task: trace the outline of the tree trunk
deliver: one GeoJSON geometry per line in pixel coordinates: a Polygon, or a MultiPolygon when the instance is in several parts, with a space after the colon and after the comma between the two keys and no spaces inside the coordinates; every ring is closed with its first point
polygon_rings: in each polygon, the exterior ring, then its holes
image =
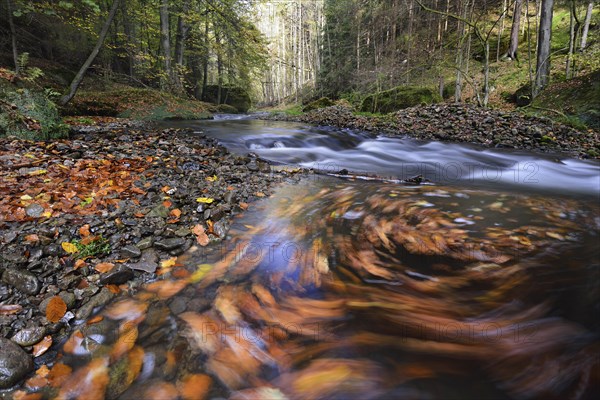
{"type": "Polygon", "coordinates": [[[536,67],[536,78],[533,92],[534,96],[538,95],[544,87],[548,84],[550,75],[550,60],[552,20],[553,12],[554,0],[542,0],[538,36],[538,41],[536,67]]]}
{"type": "Polygon", "coordinates": [[[121,11],[123,19],[123,24],[124,32],[128,42],[126,46],[128,57],[128,72],[130,77],[133,77],[135,72],[135,63],[134,50],[137,46],[135,44],[134,31],[129,14],[127,8],[127,2],[123,1],[121,4],[121,11]]]}
{"type": "Polygon", "coordinates": [[[181,12],[178,18],[175,52],[175,58],[176,62],[179,66],[183,65],[185,45],[185,40],[186,42],[189,26],[184,18],[189,11],[190,5],[190,0],[184,0],[182,7],[181,12]]]}
{"type": "Polygon", "coordinates": [[[575,4],[574,0],[570,0],[570,13],[569,36],[569,41],[567,57],[566,62],[565,74],[565,78],[568,79],[572,78],[572,70],[573,58],[575,39],[575,33],[576,29],[575,24],[575,4]]]}
{"type": "Polygon", "coordinates": [[[522,11],[522,0],[515,0],[514,10],[511,30],[509,46],[506,55],[510,59],[518,61],[518,50],[519,38],[520,22],[522,11]]]}
{"type": "Polygon", "coordinates": [[[580,49],[582,51],[584,51],[587,45],[587,41],[589,29],[590,24],[594,5],[594,1],[590,1],[588,5],[583,27],[582,34],[580,49]]]}
{"type": "Polygon", "coordinates": [[[202,100],[205,100],[207,95],[208,74],[209,52],[209,42],[208,38],[209,32],[209,22],[207,17],[205,21],[204,42],[203,68],[202,98],[202,100]]]}
{"type": "Polygon", "coordinates": [[[9,26],[11,35],[11,39],[12,53],[15,66],[15,75],[18,77],[20,73],[20,66],[19,61],[17,44],[16,31],[14,24],[13,17],[13,12],[12,7],[11,0],[6,0],[8,17],[9,26]]]}
{"type": "Polygon", "coordinates": [[[500,58],[500,51],[503,33],[504,33],[505,19],[506,10],[508,5],[507,4],[507,0],[503,0],[503,2],[501,12],[501,19],[500,26],[497,37],[496,59],[496,62],[498,62],[500,58]]]}
{"type": "Polygon", "coordinates": [[[169,28],[169,19],[168,0],[161,0],[159,9],[160,25],[160,46],[163,59],[164,67],[166,78],[161,80],[161,86],[163,90],[169,87],[172,79],[171,58],[170,33],[169,28]]]}
{"type": "Polygon", "coordinates": [[[70,85],[70,91],[60,99],[59,104],[64,106],[73,98],[77,90],[83,79],[86,72],[98,54],[103,44],[116,13],[117,12],[120,0],[114,0],[106,21],[103,26],[95,46],[90,54],[74,78],[70,85]]]}

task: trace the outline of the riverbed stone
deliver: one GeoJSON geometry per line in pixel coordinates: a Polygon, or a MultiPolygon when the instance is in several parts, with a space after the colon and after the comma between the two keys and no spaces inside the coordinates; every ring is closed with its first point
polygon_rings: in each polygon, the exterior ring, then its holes
{"type": "Polygon", "coordinates": [[[38,327],[27,328],[19,330],[11,339],[11,340],[19,345],[24,347],[33,345],[37,343],[42,340],[46,333],[45,327],[38,326],[38,327]]]}
{"type": "Polygon", "coordinates": [[[130,258],[139,258],[141,255],[141,249],[134,245],[129,245],[122,248],[121,251],[122,256],[130,258]]]}
{"type": "Polygon", "coordinates": [[[36,203],[32,203],[25,208],[26,215],[32,218],[38,218],[44,213],[44,209],[40,204],[36,203]]]}
{"type": "Polygon", "coordinates": [[[35,275],[27,271],[9,268],[10,269],[6,269],[2,275],[2,281],[14,287],[23,293],[30,295],[34,295],[38,294],[41,289],[41,283],[35,275]]]}
{"type": "Polygon", "coordinates": [[[125,283],[134,278],[134,272],[130,268],[121,265],[106,273],[102,274],[99,281],[102,284],[112,284],[119,285],[125,283]]]}
{"type": "Polygon", "coordinates": [[[102,288],[102,290],[98,293],[89,299],[89,301],[81,307],[79,309],[75,314],[77,319],[87,319],[91,314],[96,307],[103,305],[109,302],[115,295],[107,288],[102,288]]]}
{"type": "Polygon", "coordinates": [[[154,245],[157,248],[166,251],[170,251],[178,248],[183,246],[185,244],[185,240],[181,238],[178,237],[176,238],[161,239],[161,240],[155,242],[154,245]]]}
{"type": "Polygon", "coordinates": [[[33,370],[33,360],[19,345],[8,339],[0,337],[0,388],[9,388],[21,380],[28,373],[33,370]]]}
{"type": "Polygon", "coordinates": [[[149,236],[142,239],[138,242],[136,246],[141,250],[144,250],[149,248],[153,246],[154,242],[154,238],[151,236],[149,236]]]}
{"type": "Polygon", "coordinates": [[[158,267],[158,256],[155,250],[150,248],[143,251],[140,258],[138,262],[134,263],[130,263],[126,264],[129,269],[138,270],[151,273],[155,272],[158,267]]]}

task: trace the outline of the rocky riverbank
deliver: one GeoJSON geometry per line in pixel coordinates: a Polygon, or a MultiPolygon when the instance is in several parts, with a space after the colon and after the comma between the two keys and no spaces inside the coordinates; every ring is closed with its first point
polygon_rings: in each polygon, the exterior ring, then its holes
{"type": "Polygon", "coordinates": [[[275,184],[291,177],[284,171],[272,171],[268,163],[253,155],[239,156],[231,154],[212,139],[184,130],[157,130],[138,124],[113,122],[102,127],[80,128],[70,139],[52,142],[33,142],[7,138],[0,141],[0,388],[11,387],[33,370],[45,364],[55,356],[54,348],[68,337],[73,325],[88,318],[99,307],[121,294],[135,291],[142,283],[170,277],[175,257],[194,245],[203,246],[225,239],[233,216],[251,207],[252,201],[268,196],[275,184]]]}
{"type": "Polygon", "coordinates": [[[453,142],[469,142],[489,147],[510,148],[555,153],[561,153],[580,158],[600,158],[600,133],[593,131],[581,132],[569,127],[544,118],[528,117],[515,112],[509,113],[497,110],[488,109],[466,104],[435,104],[404,109],[384,116],[363,116],[354,114],[351,109],[339,105],[320,109],[296,116],[277,113],[269,115],[266,119],[297,121],[320,125],[326,125],[380,133],[390,136],[406,136],[426,140],[437,140],[453,142]]]}

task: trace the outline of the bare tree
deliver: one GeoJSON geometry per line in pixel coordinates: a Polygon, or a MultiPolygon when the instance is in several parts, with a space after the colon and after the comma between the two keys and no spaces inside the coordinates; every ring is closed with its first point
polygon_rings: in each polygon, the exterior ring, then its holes
{"type": "Polygon", "coordinates": [[[161,0],[159,9],[160,25],[160,44],[166,77],[167,78],[162,80],[161,85],[163,89],[170,85],[172,77],[171,60],[170,31],[169,33],[169,12],[168,8],[169,0],[161,0]]]}
{"type": "Polygon", "coordinates": [[[519,38],[520,22],[522,11],[522,0],[515,0],[511,31],[510,36],[510,40],[506,56],[510,59],[518,61],[518,50],[519,38]]]}
{"type": "Polygon", "coordinates": [[[532,93],[534,97],[538,95],[544,87],[548,84],[550,76],[550,54],[552,23],[554,0],[542,0],[538,36],[537,56],[536,65],[536,77],[532,93]]]}
{"type": "Polygon", "coordinates": [[[587,41],[589,29],[590,24],[594,5],[594,1],[590,1],[588,4],[586,15],[584,22],[582,33],[580,49],[582,51],[584,51],[587,46],[587,41]]]}
{"type": "Polygon", "coordinates": [[[69,93],[61,97],[59,104],[66,105],[75,95],[83,79],[86,72],[98,54],[104,42],[116,13],[119,7],[120,0],[114,0],[106,20],[103,26],[95,46],[71,83],[69,93]]]}

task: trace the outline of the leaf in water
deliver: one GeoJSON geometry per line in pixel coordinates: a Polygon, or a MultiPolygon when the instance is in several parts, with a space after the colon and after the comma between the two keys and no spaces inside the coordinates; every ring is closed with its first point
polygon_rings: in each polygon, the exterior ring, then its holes
{"type": "Polygon", "coordinates": [[[173,384],[165,382],[156,382],[149,387],[145,392],[144,399],[151,400],[174,400],[178,398],[179,394],[176,387],[173,384]]]}
{"type": "Polygon", "coordinates": [[[51,369],[48,374],[47,378],[48,378],[52,387],[60,387],[70,375],[72,371],[71,367],[62,363],[56,363],[51,369]]]}
{"type": "Polygon", "coordinates": [[[48,381],[46,378],[39,376],[34,376],[30,378],[25,382],[25,387],[30,390],[33,391],[38,391],[42,388],[46,387],[48,385],[48,381]]]}
{"type": "Polygon", "coordinates": [[[205,232],[204,228],[201,224],[197,224],[193,229],[193,233],[196,235],[197,241],[201,246],[205,246],[209,244],[209,240],[208,236],[205,232]]]}
{"type": "Polygon", "coordinates": [[[180,396],[185,400],[200,400],[206,398],[212,384],[212,379],[208,375],[200,374],[192,374],[186,376],[180,381],[176,384],[179,391],[180,396]]]}
{"type": "Polygon", "coordinates": [[[141,371],[143,364],[144,357],[145,353],[142,347],[138,346],[134,346],[127,354],[128,362],[127,374],[126,385],[127,387],[131,385],[139,375],[141,371]]]}
{"type": "Polygon", "coordinates": [[[160,263],[161,268],[169,269],[176,265],[177,265],[177,257],[171,257],[171,258],[161,261],[161,265],[160,263]]]}
{"type": "Polygon", "coordinates": [[[103,314],[109,318],[116,320],[137,320],[144,315],[148,307],[148,304],[137,301],[133,299],[124,299],[122,300],[110,305],[104,312],[103,314]]]}
{"type": "Polygon", "coordinates": [[[244,202],[240,202],[239,205],[242,210],[247,210],[249,206],[249,204],[244,202]]]}
{"type": "Polygon", "coordinates": [[[94,266],[94,267],[97,271],[101,273],[105,273],[110,271],[113,269],[115,265],[112,263],[100,263],[94,266]]]}
{"type": "Polygon", "coordinates": [[[265,197],[266,195],[262,192],[258,192],[254,193],[256,195],[254,196],[261,197],[265,197]]]}
{"type": "Polygon", "coordinates": [[[136,343],[138,336],[138,329],[136,324],[131,321],[124,321],[119,328],[119,336],[112,349],[110,353],[110,357],[112,361],[118,360],[122,355],[126,353],[133,348],[136,343]]]}
{"type": "Polygon", "coordinates": [[[213,266],[212,264],[203,264],[199,265],[197,270],[189,277],[189,282],[193,284],[194,283],[196,283],[200,281],[204,278],[206,274],[212,270],[213,266]]]}
{"type": "Polygon", "coordinates": [[[108,358],[107,357],[94,359],[71,375],[66,379],[59,392],[57,398],[62,399],[77,399],[75,398],[90,400],[104,400],[105,396],[106,388],[109,382],[108,358]]]}
{"type": "Polygon", "coordinates": [[[62,242],[61,245],[64,251],[70,254],[73,254],[78,252],[77,246],[75,244],[68,242],[62,242]]]}
{"type": "Polygon", "coordinates": [[[36,370],[36,375],[43,377],[47,377],[50,371],[50,369],[44,364],[36,370]]]}
{"type": "Polygon", "coordinates": [[[173,296],[183,289],[187,284],[187,280],[172,281],[166,280],[159,281],[153,282],[147,285],[146,289],[150,292],[156,293],[160,299],[167,299],[173,296]]]}
{"type": "Polygon", "coordinates": [[[548,237],[562,241],[566,240],[564,239],[566,238],[562,235],[558,233],[554,232],[546,232],[546,236],[548,236],[548,237]]]}
{"type": "Polygon", "coordinates": [[[45,353],[51,346],[53,342],[52,337],[48,335],[44,337],[41,341],[33,346],[33,357],[37,357],[45,353]]]}
{"type": "Polygon", "coordinates": [[[201,197],[196,199],[197,202],[200,203],[210,204],[214,202],[214,200],[213,198],[201,197]]]}
{"type": "Polygon", "coordinates": [[[63,299],[59,296],[53,296],[50,300],[46,308],[46,317],[50,322],[55,323],[59,321],[65,314],[67,310],[67,306],[63,299]]]}
{"type": "Polygon", "coordinates": [[[17,304],[0,304],[0,315],[8,315],[15,314],[21,311],[23,308],[21,305],[17,304]]]}
{"type": "Polygon", "coordinates": [[[90,318],[86,323],[87,325],[91,325],[102,321],[105,318],[101,315],[97,315],[97,316],[90,318]]]}

